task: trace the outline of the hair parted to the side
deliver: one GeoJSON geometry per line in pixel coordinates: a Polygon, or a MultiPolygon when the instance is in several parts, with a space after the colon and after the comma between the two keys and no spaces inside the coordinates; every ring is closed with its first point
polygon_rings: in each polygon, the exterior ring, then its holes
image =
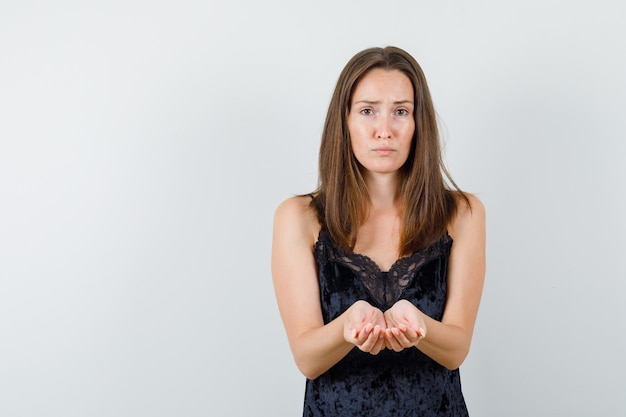
{"type": "Polygon", "coordinates": [[[346,65],[340,75],[329,106],[322,134],[319,158],[319,183],[312,203],[317,210],[321,223],[335,244],[350,250],[354,248],[357,231],[367,216],[368,191],[360,170],[360,166],[352,151],[347,122],[353,93],[359,81],[372,69],[399,70],[410,79],[414,92],[414,109],[415,129],[412,148],[407,160],[402,168],[397,194],[403,211],[399,252],[402,256],[406,256],[435,242],[444,234],[449,222],[455,214],[459,198],[469,201],[456,185],[443,164],[436,115],[425,77],[419,65],[411,55],[399,48],[390,46],[383,48],[370,48],[356,54],[346,65]]]}

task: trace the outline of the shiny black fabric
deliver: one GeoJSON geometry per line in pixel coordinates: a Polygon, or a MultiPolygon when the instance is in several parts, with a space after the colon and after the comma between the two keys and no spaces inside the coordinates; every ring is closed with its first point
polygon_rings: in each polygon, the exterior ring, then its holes
{"type": "MultiPolygon", "coordinates": [[[[354,348],[347,356],[325,373],[314,380],[307,380],[303,415],[307,417],[388,416],[446,416],[463,417],[468,415],[461,389],[459,370],[450,371],[432,360],[415,348],[394,352],[386,349],[377,355],[371,355],[354,348]]],[[[407,299],[432,318],[440,320],[443,314],[446,295],[447,263],[452,240],[447,234],[429,248],[418,252],[409,257],[400,259],[384,274],[369,257],[345,252],[333,246],[328,236],[322,230],[314,249],[319,275],[320,293],[324,322],[331,322],[357,300],[364,300],[384,311],[400,299],[407,299]]]]}

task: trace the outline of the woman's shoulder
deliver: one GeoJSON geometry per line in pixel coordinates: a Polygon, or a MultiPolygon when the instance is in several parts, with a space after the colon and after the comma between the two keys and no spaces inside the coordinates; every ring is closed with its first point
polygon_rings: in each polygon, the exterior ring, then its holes
{"type": "Polygon", "coordinates": [[[485,208],[481,200],[475,195],[468,193],[459,193],[455,195],[457,202],[457,207],[455,216],[452,219],[449,228],[450,234],[454,236],[465,231],[480,229],[484,229],[485,221],[485,208]]]}
{"type": "Polygon", "coordinates": [[[484,206],[482,202],[476,195],[469,193],[463,192],[465,193],[454,193],[457,200],[457,215],[471,215],[474,210],[476,210],[478,214],[484,214],[485,210],[484,206]]]}
{"type": "Polygon", "coordinates": [[[275,226],[286,233],[293,233],[312,240],[313,244],[317,239],[320,228],[317,212],[311,202],[311,196],[297,196],[291,197],[281,202],[276,209],[274,219],[275,226]]]}
{"type": "Polygon", "coordinates": [[[314,208],[311,203],[312,201],[311,197],[307,195],[297,195],[284,200],[276,207],[276,216],[296,217],[304,219],[312,216],[316,218],[316,214],[314,208]]]}

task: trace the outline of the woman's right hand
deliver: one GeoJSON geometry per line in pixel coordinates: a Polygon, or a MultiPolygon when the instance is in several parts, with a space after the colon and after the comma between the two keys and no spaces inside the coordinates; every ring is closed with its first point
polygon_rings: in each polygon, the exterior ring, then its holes
{"type": "Polygon", "coordinates": [[[344,323],[344,337],[346,341],[355,345],[362,351],[377,355],[385,346],[385,331],[386,327],[384,315],[381,310],[372,306],[365,301],[359,300],[352,305],[346,313],[346,319],[344,323]]]}

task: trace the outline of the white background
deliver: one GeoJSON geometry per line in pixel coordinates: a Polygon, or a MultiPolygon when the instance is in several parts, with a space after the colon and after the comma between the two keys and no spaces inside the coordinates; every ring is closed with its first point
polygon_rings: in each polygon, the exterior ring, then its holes
{"type": "Polygon", "coordinates": [[[626,258],[624,189],[626,145],[626,7],[621,1],[357,1],[109,1],[105,2],[2,0],[0,4],[0,416],[300,416],[305,381],[294,366],[274,300],[269,266],[272,217],[276,205],[289,195],[312,191],[316,186],[318,143],[325,113],[338,74],[352,54],[371,46],[397,45],[414,55],[425,71],[441,122],[447,164],[460,187],[480,196],[488,211],[488,274],[472,350],[461,369],[467,404],[473,416],[624,416],[626,258]]]}

